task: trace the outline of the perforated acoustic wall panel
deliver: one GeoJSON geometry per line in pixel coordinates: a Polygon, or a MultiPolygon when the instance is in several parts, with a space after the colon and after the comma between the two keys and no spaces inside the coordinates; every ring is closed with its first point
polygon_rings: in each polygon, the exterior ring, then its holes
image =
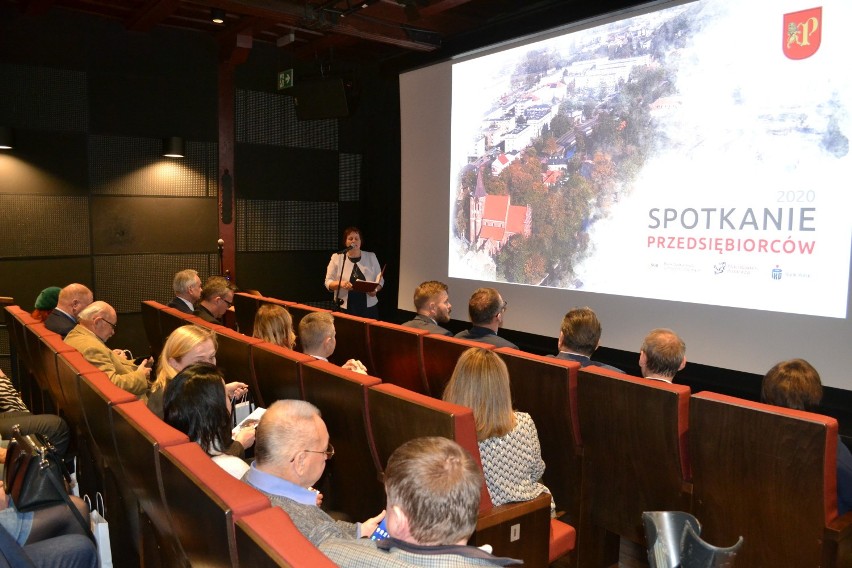
{"type": "Polygon", "coordinates": [[[360,197],[361,161],[361,156],[357,154],[347,154],[341,153],[339,159],[339,196],[340,201],[359,201],[360,197]]]}
{"type": "Polygon", "coordinates": [[[30,195],[0,195],[0,226],[2,233],[0,240],[0,258],[9,257],[23,257],[85,255],[90,253],[89,200],[85,197],[30,195]]]}
{"type": "Polygon", "coordinates": [[[338,203],[250,200],[237,200],[238,252],[266,252],[312,250],[323,251],[335,249],[337,241],[336,231],[338,216],[338,203]]]}
{"type": "Polygon", "coordinates": [[[237,89],[236,104],[237,142],[278,145],[301,148],[336,150],[338,146],[338,128],[336,119],[322,120],[300,121],[296,118],[293,98],[286,95],[237,89]]]}
{"type": "Polygon", "coordinates": [[[2,326],[4,327],[0,327],[0,367],[7,376],[12,376],[11,361],[10,355],[11,351],[8,327],[2,326]]]}
{"type": "Polygon", "coordinates": [[[207,197],[217,196],[216,174],[217,145],[213,143],[186,142],[186,156],[180,160],[169,160],[162,157],[162,139],[94,135],[89,137],[88,159],[92,194],[105,195],[207,197]]]}
{"type": "Polygon", "coordinates": [[[96,256],[94,264],[98,298],[108,302],[120,313],[140,312],[140,301],[152,299],[166,303],[174,296],[172,289],[172,278],[175,273],[186,268],[192,268],[198,271],[203,282],[210,275],[219,274],[217,254],[176,254],[172,255],[152,254],[135,255],[96,256]]]}
{"type": "Polygon", "coordinates": [[[87,100],[88,92],[85,72],[70,70],[7,64],[0,64],[0,124],[9,125],[25,125],[29,128],[46,130],[87,131],[89,122],[87,100]]]}

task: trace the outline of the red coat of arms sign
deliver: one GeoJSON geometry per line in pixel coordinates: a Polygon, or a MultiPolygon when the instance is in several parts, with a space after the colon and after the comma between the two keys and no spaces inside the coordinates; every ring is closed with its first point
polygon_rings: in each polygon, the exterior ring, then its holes
{"type": "Polygon", "coordinates": [[[817,7],[806,10],[785,14],[783,20],[783,51],[786,57],[796,60],[808,58],[817,52],[821,42],[822,28],[822,7],[817,7]]]}

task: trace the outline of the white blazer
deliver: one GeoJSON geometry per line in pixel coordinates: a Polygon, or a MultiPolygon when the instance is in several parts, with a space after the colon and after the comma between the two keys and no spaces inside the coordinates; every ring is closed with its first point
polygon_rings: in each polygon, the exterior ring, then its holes
{"type": "MultiPolygon", "coordinates": [[[[354,265],[344,252],[343,254],[333,254],[328,265],[325,280],[325,286],[329,291],[331,283],[336,283],[340,280],[341,260],[344,262],[342,281],[349,281],[351,276],[354,265]]],[[[371,281],[375,281],[381,272],[381,268],[375,254],[374,253],[361,250],[361,259],[358,263],[359,269],[363,274],[365,280],[371,281]]],[[[348,301],[348,290],[340,289],[337,297],[343,300],[342,308],[346,310],[348,301]]],[[[378,302],[378,297],[367,295],[367,307],[375,306],[378,302]]],[[[384,288],[384,280],[383,276],[379,283],[384,288]]]]}

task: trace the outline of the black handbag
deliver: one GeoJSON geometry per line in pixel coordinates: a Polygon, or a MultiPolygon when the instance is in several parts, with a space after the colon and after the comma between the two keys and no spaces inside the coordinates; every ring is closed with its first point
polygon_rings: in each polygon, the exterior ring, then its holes
{"type": "Polygon", "coordinates": [[[5,465],[5,491],[10,495],[15,508],[21,512],[27,512],[63,503],[67,504],[77,519],[84,528],[87,534],[92,535],[88,524],[70,498],[66,488],[70,478],[64,463],[57,454],[55,448],[46,437],[39,433],[25,435],[20,432],[19,425],[15,425],[12,430],[13,435],[8,447],[5,465]]]}

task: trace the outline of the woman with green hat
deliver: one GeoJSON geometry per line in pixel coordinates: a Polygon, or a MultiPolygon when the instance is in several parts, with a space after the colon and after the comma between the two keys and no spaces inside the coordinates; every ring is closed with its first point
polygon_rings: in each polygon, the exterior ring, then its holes
{"type": "Polygon", "coordinates": [[[44,321],[57,305],[58,301],[58,296],[61,288],[54,286],[43,289],[36,299],[34,309],[31,316],[41,322],[44,321]]]}

